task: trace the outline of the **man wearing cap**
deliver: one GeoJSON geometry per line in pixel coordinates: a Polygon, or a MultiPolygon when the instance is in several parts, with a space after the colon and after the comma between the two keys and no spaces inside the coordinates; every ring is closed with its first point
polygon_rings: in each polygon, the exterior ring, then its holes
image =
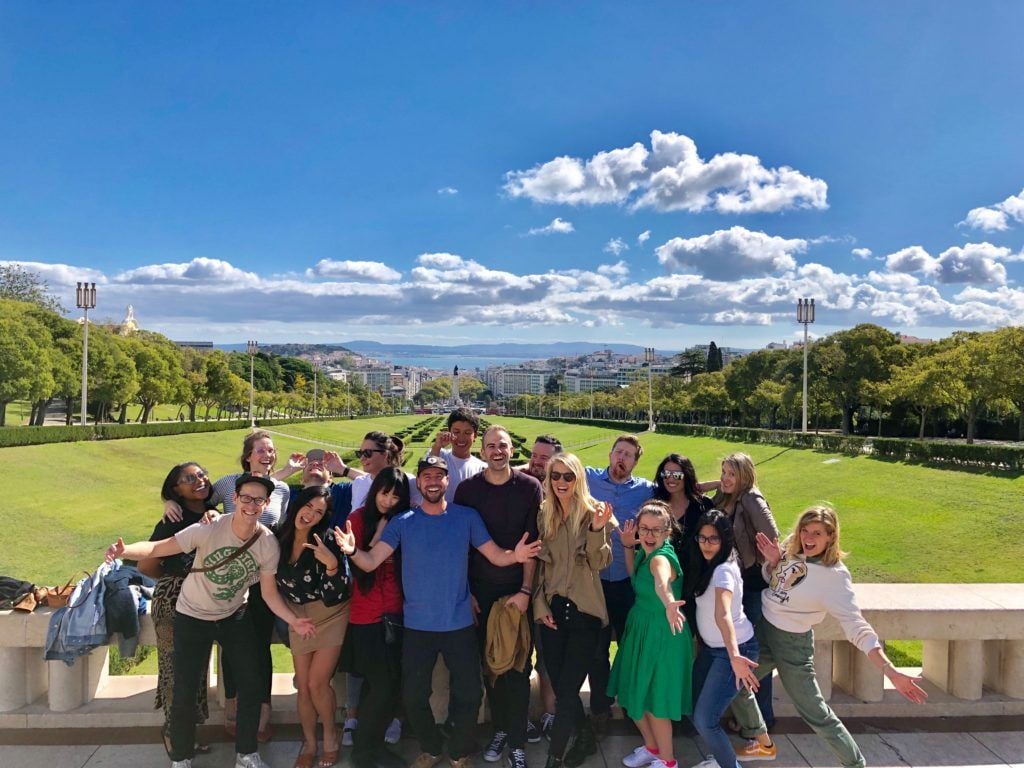
{"type": "Polygon", "coordinates": [[[305,638],[315,635],[315,625],[309,619],[296,617],[278,593],[274,579],[279,559],[279,546],[273,532],[258,520],[276,486],[269,478],[242,473],[235,482],[234,511],[205,524],[193,524],[167,539],[126,544],[120,538],[106,550],[105,560],[162,558],[195,550],[195,564],[184,582],[177,602],[174,623],[174,686],[173,701],[165,742],[174,768],[191,768],[195,742],[194,705],[196,690],[208,661],[212,643],[217,641],[239,670],[235,768],[267,768],[257,750],[257,733],[261,693],[255,671],[258,665],[258,640],[246,611],[248,587],[259,581],[268,608],[305,638]]]}
{"type": "Polygon", "coordinates": [[[422,504],[392,519],[369,552],[357,551],[350,524],[335,533],[341,548],[362,571],[373,571],[401,546],[404,605],[404,632],[402,652],[403,698],[406,712],[423,749],[412,768],[432,768],[441,761],[442,737],[430,709],[431,679],[437,655],[441,653],[448,669],[454,728],[447,748],[453,768],[467,768],[470,742],[481,700],[480,659],[469,592],[467,554],[473,548],[494,565],[502,568],[529,561],[540,549],[539,541],[528,542],[525,532],[512,549],[501,549],[492,539],[480,515],[474,509],[445,501],[449,470],[443,457],[430,455],[419,461],[416,484],[423,498],[422,504]]]}

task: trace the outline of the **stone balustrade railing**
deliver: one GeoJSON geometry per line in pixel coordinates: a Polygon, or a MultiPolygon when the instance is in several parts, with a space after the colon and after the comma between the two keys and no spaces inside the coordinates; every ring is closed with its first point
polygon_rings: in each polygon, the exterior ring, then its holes
{"type": "MultiPolygon", "coordinates": [[[[883,675],[844,638],[837,623],[828,618],[815,632],[815,656],[820,688],[840,716],[907,716],[1024,715],[1024,584],[858,584],[855,589],[864,615],[884,640],[923,640],[923,675],[931,698],[923,708],[908,704],[891,689],[886,689],[883,675]]],[[[42,659],[51,610],[40,609],[31,614],[0,612],[0,728],[28,728],[62,724],[66,727],[106,726],[115,712],[117,723],[128,725],[158,725],[163,715],[151,709],[155,677],[123,678],[109,676],[107,648],[100,648],[71,666],[42,659]]],[[[275,675],[275,720],[295,722],[294,696],[288,696],[290,676],[275,675]]],[[[447,700],[445,672],[441,663],[435,677],[435,699],[441,708],[447,700]]],[[[778,716],[794,714],[781,686],[776,685],[778,716]]],[[[149,616],[143,617],[141,640],[144,644],[156,644],[149,616]]],[[[211,721],[217,722],[220,713],[213,711],[211,721]]]]}

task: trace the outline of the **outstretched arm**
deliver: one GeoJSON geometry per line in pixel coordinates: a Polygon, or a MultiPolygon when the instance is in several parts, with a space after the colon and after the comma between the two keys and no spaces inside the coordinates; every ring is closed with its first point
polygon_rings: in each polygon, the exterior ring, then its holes
{"type": "Polygon", "coordinates": [[[525,563],[539,553],[541,546],[540,538],[527,544],[528,533],[524,533],[514,550],[503,550],[490,539],[477,549],[482,554],[494,565],[500,567],[505,567],[519,563],[525,563]]]}
{"type": "Polygon", "coordinates": [[[180,554],[184,551],[174,536],[158,541],[143,541],[125,545],[120,536],[116,542],[110,545],[106,551],[104,557],[105,562],[109,563],[118,558],[134,560],[138,561],[150,558],[160,558],[180,554]]]}
{"type": "Polygon", "coordinates": [[[316,635],[316,624],[310,619],[296,617],[279,593],[275,579],[275,574],[271,572],[260,572],[260,579],[261,592],[265,603],[275,615],[283,620],[301,636],[307,639],[316,635]]]}

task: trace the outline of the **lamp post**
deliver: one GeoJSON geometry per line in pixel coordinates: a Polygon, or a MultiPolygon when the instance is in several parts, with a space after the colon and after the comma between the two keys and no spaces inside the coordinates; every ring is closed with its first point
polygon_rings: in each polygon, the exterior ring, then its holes
{"type": "Polygon", "coordinates": [[[247,340],[247,353],[250,358],[250,399],[249,406],[250,428],[255,430],[254,403],[254,358],[257,353],[258,348],[258,344],[256,340],[247,340]]]}
{"type": "Polygon", "coordinates": [[[562,386],[560,381],[558,384],[558,416],[559,420],[562,416],[561,397],[562,386]]]}
{"type": "Polygon", "coordinates": [[[653,397],[652,374],[655,348],[645,348],[644,352],[646,364],[648,369],[648,431],[654,432],[655,428],[653,412],[653,397]]]}
{"type": "Polygon", "coordinates": [[[594,382],[593,375],[591,372],[590,381],[590,419],[594,419],[594,382]]]}
{"type": "Polygon", "coordinates": [[[78,282],[76,290],[76,307],[83,310],[83,341],[82,364],[81,409],[80,425],[84,427],[87,423],[87,380],[88,358],[88,340],[89,330],[88,311],[96,307],[96,290],[95,283],[78,282]]]}
{"type": "Polygon", "coordinates": [[[313,407],[313,415],[314,419],[317,418],[317,408],[318,386],[318,376],[320,368],[320,364],[314,362],[312,367],[314,380],[313,407]]]}
{"type": "Polygon", "coordinates": [[[797,321],[804,325],[803,360],[802,406],[802,432],[806,434],[808,423],[808,326],[815,321],[815,299],[798,299],[797,308],[797,321]]]}

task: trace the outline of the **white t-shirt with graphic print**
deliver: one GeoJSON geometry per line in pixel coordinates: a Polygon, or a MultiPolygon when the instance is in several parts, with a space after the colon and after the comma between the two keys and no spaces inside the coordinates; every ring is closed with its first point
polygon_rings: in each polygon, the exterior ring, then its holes
{"type": "MultiPolygon", "coordinates": [[[[222,567],[202,573],[190,573],[184,581],[176,606],[179,612],[197,619],[215,621],[228,617],[246,602],[249,587],[258,581],[261,573],[276,573],[280,551],[276,537],[265,525],[258,524],[260,538],[245,552],[222,567]]],[[[246,542],[236,536],[231,527],[232,514],[225,514],[208,524],[195,523],[174,535],[184,552],[196,551],[194,567],[211,567],[224,560],[246,542]]]]}

